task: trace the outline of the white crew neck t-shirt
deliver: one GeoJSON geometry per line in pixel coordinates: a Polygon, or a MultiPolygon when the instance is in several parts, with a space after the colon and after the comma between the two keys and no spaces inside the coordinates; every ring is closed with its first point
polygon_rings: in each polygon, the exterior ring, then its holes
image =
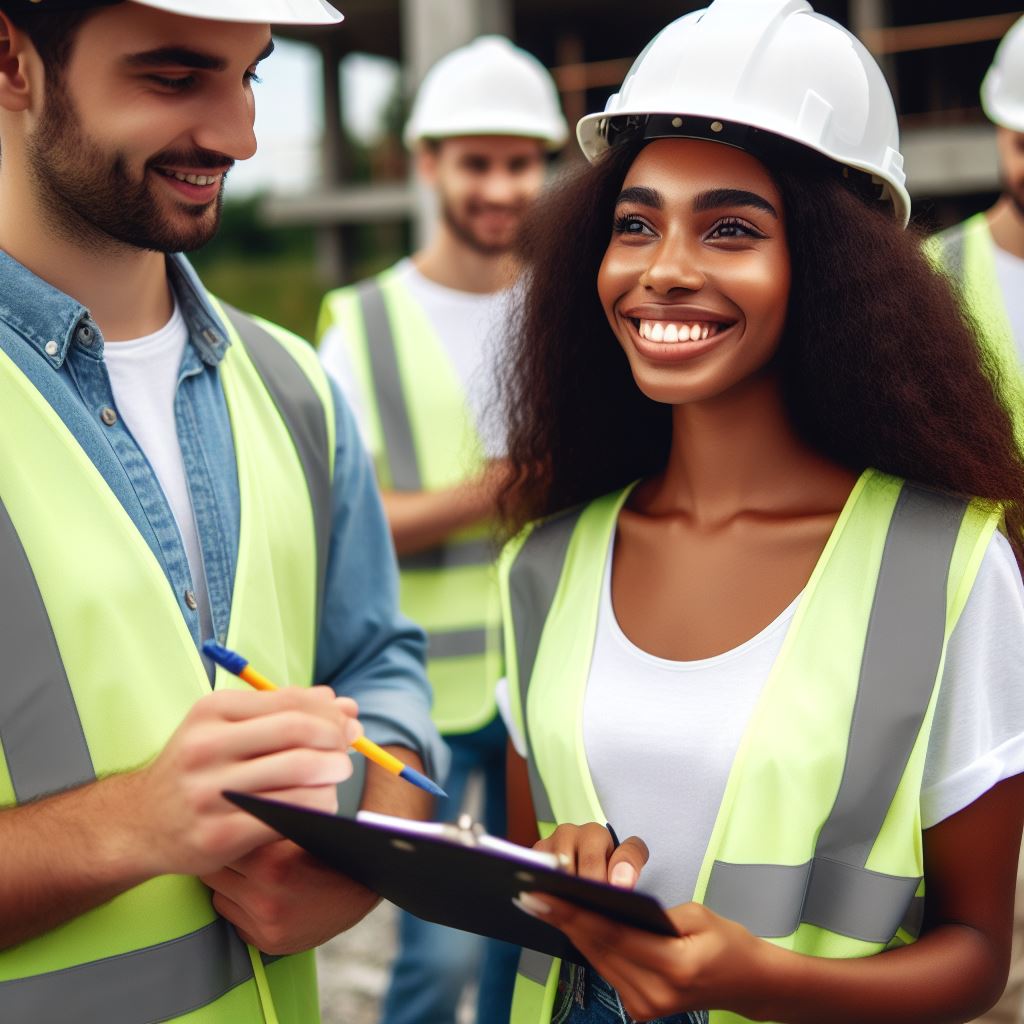
{"type": "Polygon", "coordinates": [[[1003,300],[1019,360],[1024,365],[1024,260],[1002,249],[993,241],[996,277],[1003,300]]]}
{"type": "Polygon", "coordinates": [[[151,465],[170,507],[182,539],[193,583],[192,590],[197,602],[202,639],[209,639],[214,634],[202,556],[175,419],[174,402],[182,358],[188,339],[187,326],[176,302],[171,318],[159,331],[137,339],[105,343],[104,355],[117,411],[151,465]]]}
{"type": "MultiPolygon", "coordinates": [[[[423,310],[449,359],[465,391],[469,407],[486,455],[492,458],[502,457],[506,450],[504,429],[498,405],[495,383],[496,369],[511,311],[514,288],[491,293],[470,293],[443,286],[424,276],[408,257],[395,264],[393,272],[423,310]]],[[[335,379],[352,409],[364,441],[368,444],[368,413],[367,400],[357,382],[341,327],[335,324],[325,332],[320,344],[321,361],[329,375],[335,379]]]]}
{"type": "MultiPolygon", "coordinates": [[[[608,552],[583,713],[584,750],[601,807],[621,838],[636,834],[647,842],[651,855],[637,887],[672,907],[691,899],[736,751],[794,616],[800,596],[761,632],[736,648],[707,659],[678,663],[642,651],[624,634],[615,617],[611,596],[612,541],[608,552]]],[[[1009,543],[998,532],[992,539],[963,612],[951,636],[925,764],[921,798],[922,824],[926,829],[963,809],[997,783],[1024,771],[1024,587],[1009,543]]],[[[507,681],[499,684],[499,706],[519,754],[526,756],[522,738],[508,711],[507,681]]]]}

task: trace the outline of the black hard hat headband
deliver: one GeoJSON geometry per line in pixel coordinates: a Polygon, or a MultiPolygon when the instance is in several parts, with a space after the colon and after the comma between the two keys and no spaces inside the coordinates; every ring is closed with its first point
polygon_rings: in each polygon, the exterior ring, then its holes
{"type": "Polygon", "coordinates": [[[791,139],[748,125],[700,116],[652,113],[612,115],[608,120],[606,136],[609,147],[666,138],[687,138],[719,142],[748,152],[768,166],[815,165],[829,173],[842,177],[846,185],[867,200],[876,202],[882,199],[880,184],[867,172],[841,164],[791,139]]]}

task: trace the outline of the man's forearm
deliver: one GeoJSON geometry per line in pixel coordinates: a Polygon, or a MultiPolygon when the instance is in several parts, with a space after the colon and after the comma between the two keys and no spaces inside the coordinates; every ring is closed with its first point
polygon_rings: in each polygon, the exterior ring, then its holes
{"type": "MultiPolygon", "coordinates": [[[[401,778],[368,761],[360,809],[418,820],[427,820],[432,816],[434,799],[423,790],[401,778]]],[[[410,767],[418,771],[423,771],[423,763],[418,754],[408,749],[397,746],[387,746],[383,748],[410,767]]]]}
{"type": "Polygon", "coordinates": [[[453,534],[487,518],[493,510],[493,499],[478,487],[468,485],[429,493],[425,491],[412,492],[382,491],[382,499],[396,551],[400,555],[414,554],[437,546],[453,534]]]}
{"type": "Polygon", "coordinates": [[[498,510],[498,499],[512,472],[505,460],[492,460],[479,475],[456,486],[442,490],[408,492],[385,490],[380,493],[396,550],[399,555],[413,554],[436,546],[458,531],[494,518],[498,510]]]}
{"type": "Polygon", "coordinates": [[[3,852],[3,868],[0,872],[0,949],[5,949],[41,934],[109,900],[152,875],[131,832],[133,816],[124,812],[131,801],[128,793],[137,782],[132,775],[116,776],[20,807],[0,811],[0,848],[3,852]]]}

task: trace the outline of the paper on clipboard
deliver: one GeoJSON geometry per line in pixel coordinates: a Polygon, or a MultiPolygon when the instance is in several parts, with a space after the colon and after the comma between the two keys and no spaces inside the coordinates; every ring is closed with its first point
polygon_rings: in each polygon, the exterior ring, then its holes
{"type": "Polygon", "coordinates": [[[559,870],[556,856],[528,849],[488,835],[478,826],[419,822],[366,812],[351,819],[242,794],[225,793],[226,797],[336,870],[348,876],[422,919],[502,940],[579,963],[587,962],[563,933],[546,923],[523,913],[514,906],[511,899],[524,891],[553,894],[621,923],[663,935],[677,934],[662,907],[650,896],[582,879],[559,870]]]}

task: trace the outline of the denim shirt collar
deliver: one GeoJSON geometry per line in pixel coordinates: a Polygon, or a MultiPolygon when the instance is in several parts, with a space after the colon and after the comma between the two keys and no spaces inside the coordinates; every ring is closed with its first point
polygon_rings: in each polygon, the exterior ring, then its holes
{"type": "MultiPolygon", "coordinates": [[[[79,332],[99,332],[87,308],[33,273],[0,249],[0,318],[24,337],[55,370],[62,367],[71,344],[79,332]]],[[[189,331],[190,341],[204,363],[214,366],[222,359],[230,343],[226,331],[205,290],[187,259],[181,253],[167,256],[168,275],[189,331]]]]}

